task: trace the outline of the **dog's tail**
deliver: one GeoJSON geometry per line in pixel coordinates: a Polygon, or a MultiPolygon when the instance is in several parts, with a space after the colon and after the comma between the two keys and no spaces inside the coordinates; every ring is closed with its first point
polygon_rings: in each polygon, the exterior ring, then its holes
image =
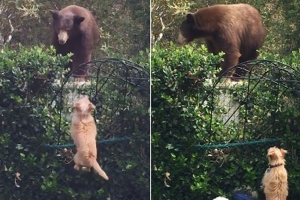
{"type": "Polygon", "coordinates": [[[104,171],[100,166],[98,162],[96,160],[94,163],[93,161],[93,166],[92,166],[96,172],[106,180],[108,180],[109,179],[105,172],[104,171]]]}

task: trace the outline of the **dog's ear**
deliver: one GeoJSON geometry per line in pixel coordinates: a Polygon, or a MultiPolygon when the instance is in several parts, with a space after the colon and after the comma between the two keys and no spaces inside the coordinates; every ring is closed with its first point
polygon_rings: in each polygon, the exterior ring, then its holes
{"type": "Polygon", "coordinates": [[[90,103],[89,102],[88,107],[89,112],[90,112],[95,109],[95,108],[94,104],[90,103]]]}
{"type": "Polygon", "coordinates": [[[80,105],[80,103],[75,103],[73,107],[76,111],[80,111],[81,110],[80,105]]]}
{"type": "Polygon", "coordinates": [[[267,156],[269,157],[273,157],[271,156],[275,155],[275,151],[273,150],[268,150],[267,156]]]}
{"type": "Polygon", "coordinates": [[[281,152],[283,157],[285,157],[286,153],[287,155],[287,150],[281,149],[280,150],[281,152]]]}

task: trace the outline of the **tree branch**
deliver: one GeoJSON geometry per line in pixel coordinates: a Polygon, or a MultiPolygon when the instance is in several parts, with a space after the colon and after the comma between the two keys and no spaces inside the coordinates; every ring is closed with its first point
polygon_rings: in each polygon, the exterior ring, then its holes
{"type": "Polygon", "coordinates": [[[4,44],[5,45],[9,43],[11,41],[14,30],[14,28],[12,24],[11,19],[12,14],[10,14],[7,16],[7,20],[9,24],[10,28],[10,33],[7,38],[4,44]]]}
{"type": "Polygon", "coordinates": [[[161,25],[162,29],[161,27],[161,32],[159,34],[157,39],[155,40],[154,45],[158,42],[163,38],[163,34],[165,27],[162,17],[163,12],[162,11],[159,15],[159,17],[161,25]]]}
{"type": "Polygon", "coordinates": [[[14,30],[14,28],[11,21],[12,16],[11,12],[9,15],[8,12],[8,8],[4,9],[4,7],[5,6],[1,5],[0,10],[0,16],[2,16],[2,19],[6,19],[6,21],[7,21],[10,28],[10,30],[8,34],[7,39],[5,39],[3,33],[0,32],[0,41],[2,46],[6,45],[7,44],[11,41],[14,30]]]}

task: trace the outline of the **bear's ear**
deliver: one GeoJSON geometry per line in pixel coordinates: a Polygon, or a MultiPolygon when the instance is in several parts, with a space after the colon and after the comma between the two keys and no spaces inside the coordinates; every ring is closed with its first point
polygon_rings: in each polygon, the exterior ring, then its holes
{"type": "Polygon", "coordinates": [[[194,24],[195,22],[194,15],[192,13],[188,13],[186,16],[186,19],[188,23],[194,24]]]}
{"type": "Polygon", "coordinates": [[[52,15],[53,19],[56,19],[58,16],[58,12],[60,11],[56,10],[49,10],[52,15]]]}
{"type": "Polygon", "coordinates": [[[84,17],[75,15],[74,18],[74,22],[75,24],[79,24],[84,21],[85,18],[84,17]]]}

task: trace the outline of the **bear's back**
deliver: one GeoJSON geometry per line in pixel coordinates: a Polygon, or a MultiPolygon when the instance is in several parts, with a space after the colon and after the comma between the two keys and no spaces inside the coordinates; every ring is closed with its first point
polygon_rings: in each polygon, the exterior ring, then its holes
{"type": "Polygon", "coordinates": [[[75,5],[70,5],[60,10],[60,14],[67,13],[71,12],[72,13],[79,16],[86,17],[90,18],[93,17],[90,11],[89,10],[79,6],[75,5]]]}
{"type": "Polygon", "coordinates": [[[198,28],[203,30],[208,29],[213,30],[216,32],[221,32],[227,35],[233,35],[237,36],[241,40],[246,41],[248,37],[253,37],[260,41],[255,42],[262,44],[265,37],[265,31],[262,20],[261,16],[258,10],[252,6],[248,4],[218,4],[208,7],[199,9],[194,15],[198,20],[197,21],[198,28]]]}
{"type": "Polygon", "coordinates": [[[236,23],[239,21],[243,23],[244,24],[251,20],[251,24],[254,20],[258,23],[262,22],[262,20],[260,14],[258,10],[252,6],[248,4],[244,4],[240,3],[241,4],[218,4],[204,8],[199,9],[195,14],[195,15],[201,22],[201,19],[205,19],[206,21],[217,22],[220,24],[236,23]]]}

